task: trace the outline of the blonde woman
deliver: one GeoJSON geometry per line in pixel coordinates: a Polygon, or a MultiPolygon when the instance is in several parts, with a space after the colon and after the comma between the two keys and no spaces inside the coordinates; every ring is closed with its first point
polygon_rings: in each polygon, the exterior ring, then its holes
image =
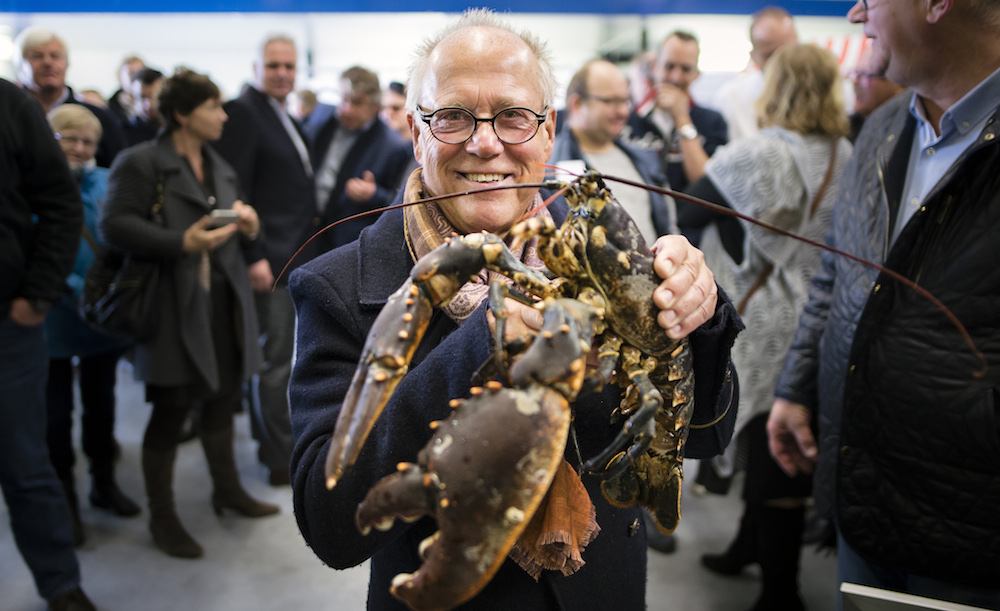
{"type": "Polygon", "coordinates": [[[66,280],[71,290],[49,313],[45,322],[49,356],[49,371],[46,396],[48,413],[47,444],[52,463],[63,485],[72,513],[74,542],[77,547],[86,540],[80,515],[73,470],[75,459],[72,437],[74,398],[74,357],[78,358],[77,375],[82,407],[81,422],[81,446],[88,458],[92,483],[89,498],[91,505],[123,517],[136,516],[140,511],[140,507],[119,489],[114,474],[118,448],[114,435],[116,401],[115,393],[117,362],[129,343],[93,330],[79,317],[75,305],[84,283],[84,277],[96,257],[91,244],[102,244],[97,227],[99,209],[103,204],[107,183],[108,169],[96,167],[95,156],[102,134],[101,124],[96,116],[83,105],[63,103],[48,114],[49,123],[79,187],[83,204],[86,230],[91,236],[81,235],[73,272],[66,280]]]}
{"type": "MultiPolygon", "coordinates": [[[[807,295],[808,282],[820,264],[820,250],[741,221],[699,209],[686,208],[678,214],[682,231],[702,230],[701,247],[719,285],[729,293],[741,312],[746,328],[733,346],[733,359],[740,377],[741,395],[737,424],[739,462],[747,464],[744,491],[745,510],[736,539],[724,554],[703,556],[702,563],[715,572],[732,576],[754,561],[762,564],[763,592],[753,609],[803,609],[797,587],[798,561],[804,522],[804,502],[811,492],[809,476],[787,477],[769,455],[765,425],[773,399],[773,389],[807,295]]],[[[829,225],[839,178],[852,153],[838,65],[832,54],[811,44],[794,44],[781,47],[765,65],[765,87],[757,104],[761,133],[720,147],[706,165],[706,175],[687,191],[815,240],[821,240],[829,225]]]]}

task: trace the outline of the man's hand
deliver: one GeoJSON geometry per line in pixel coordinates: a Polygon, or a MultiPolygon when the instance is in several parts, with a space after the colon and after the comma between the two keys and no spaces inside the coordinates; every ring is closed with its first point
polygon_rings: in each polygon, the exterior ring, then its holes
{"type": "Polygon", "coordinates": [[[274,281],[274,277],[271,266],[266,258],[258,261],[248,266],[248,272],[252,291],[261,293],[270,291],[274,281]]]}
{"type": "Polygon", "coordinates": [[[810,411],[803,405],[776,397],[767,424],[770,451],[772,456],[779,465],[791,478],[800,473],[811,473],[815,465],[818,452],[815,440],[810,427],[810,411]]]}
{"type": "Polygon", "coordinates": [[[36,311],[30,304],[28,300],[22,297],[12,299],[9,316],[14,323],[23,327],[34,327],[43,323],[45,319],[45,315],[36,311]]]}
{"type": "Polygon", "coordinates": [[[365,170],[361,178],[350,178],[345,185],[345,194],[353,201],[361,203],[366,202],[372,199],[376,193],[377,187],[374,175],[371,171],[365,170]]]}
{"type": "Polygon", "coordinates": [[[713,274],[705,264],[703,253],[689,243],[685,237],[678,235],[666,235],[660,237],[651,248],[654,254],[654,269],[663,280],[653,293],[654,302],[660,309],[657,320],[671,338],[682,339],[714,316],[718,296],[713,274]]]}
{"type": "MultiPolygon", "coordinates": [[[[509,342],[539,331],[543,321],[543,314],[536,309],[509,298],[505,298],[505,306],[507,313],[504,342],[509,342]]],[[[487,317],[491,332],[496,336],[496,320],[492,312],[488,310],[487,317]]]]}
{"type": "Polygon", "coordinates": [[[681,89],[668,83],[662,83],[657,87],[656,103],[656,107],[670,114],[674,120],[676,125],[680,126],[686,123],[690,123],[690,98],[688,94],[681,89]]]}

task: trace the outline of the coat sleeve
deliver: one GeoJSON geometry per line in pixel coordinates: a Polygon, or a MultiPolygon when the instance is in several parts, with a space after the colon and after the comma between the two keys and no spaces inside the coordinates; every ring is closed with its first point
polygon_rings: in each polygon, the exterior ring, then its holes
{"type": "Polygon", "coordinates": [[[705,112],[704,124],[704,128],[699,127],[699,131],[704,138],[704,149],[707,155],[711,157],[719,146],[726,144],[729,140],[728,133],[728,127],[722,115],[713,111],[705,112]]]}
{"type": "MultiPolygon", "coordinates": [[[[829,315],[835,275],[835,259],[837,255],[825,250],[822,254],[821,266],[810,282],[808,300],[802,311],[793,339],[781,370],[775,384],[775,396],[799,403],[814,409],[818,406],[817,386],[819,365],[819,347],[829,315]]],[[[832,227],[836,225],[838,216],[836,208],[830,230],[825,240],[828,245],[834,246],[833,231],[832,227]]]]}
{"type": "MultiPolygon", "coordinates": [[[[155,143],[127,149],[117,158],[109,175],[106,202],[100,214],[100,229],[107,244],[118,250],[135,255],[165,258],[180,257],[183,253],[183,230],[164,227],[150,220],[150,211],[157,198],[157,182],[163,178],[157,175],[152,159],[155,143]]],[[[164,215],[169,217],[169,210],[164,209],[164,215]]]]}
{"type": "Polygon", "coordinates": [[[80,194],[73,180],[63,154],[52,135],[39,106],[25,95],[17,93],[16,100],[5,112],[11,112],[10,121],[16,137],[22,139],[16,153],[20,176],[2,178],[20,184],[20,192],[36,219],[34,235],[25,252],[25,271],[22,282],[14,294],[29,299],[38,299],[54,303],[59,301],[65,290],[65,280],[72,270],[79,242],[84,216],[80,194]]]}
{"type": "Polygon", "coordinates": [[[331,491],[325,488],[324,463],[339,412],[358,362],[371,317],[359,311],[354,282],[333,259],[323,258],[323,271],[314,262],[292,274],[289,283],[297,314],[295,358],[289,388],[291,420],[295,444],[292,459],[294,506],[299,528],[316,555],[333,568],[346,568],[360,564],[412,526],[399,521],[388,532],[374,531],[363,537],[355,526],[355,510],[368,491],[381,478],[395,471],[399,462],[412,461],[432,436],[428,424],[450,414],[449,399],[468,396],[474,369],[488,357],[491,343],[484,305],[461,326],[435,344],[454,324],[439,311],[432,321],[422,346],[414,359],[414,364],[384,409],[355,464],[331,491]]]}
{"type": "Polygon", "coordinates": [[[685,452],[687,458],[706,458],[722,453],[730,441],[734,431],[739,397],[739,390],[737,374],[730,357],[730,351],[737,335],[744,326],[730,299],[720,287],[718,304],[713,319],[705,323],[688,337],[693,355],[695,379],[695,408],[685,452]]]}

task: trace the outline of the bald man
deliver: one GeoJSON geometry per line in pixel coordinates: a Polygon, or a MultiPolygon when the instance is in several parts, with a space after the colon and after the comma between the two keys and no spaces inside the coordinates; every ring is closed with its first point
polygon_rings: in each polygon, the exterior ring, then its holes
{"type": "Polygon", "coordinates": [[[755,134],[759,131],[756,103],[763,89],[763,68],[773,53],[782,46],[798,42],[798,37],[792,16],[786,10],[776,7],[766,7],[753,15],[749,33],[752,46],[750,56],[752,65],[750,69],[741,73],[720,86],[716,94],[716,105],[728,124],[730,141],[755,134]]]}

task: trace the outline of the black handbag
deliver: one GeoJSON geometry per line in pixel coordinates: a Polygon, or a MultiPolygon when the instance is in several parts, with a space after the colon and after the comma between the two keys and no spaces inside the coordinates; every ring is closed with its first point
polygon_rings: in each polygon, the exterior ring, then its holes
{"type": "MultiPolygon", "coordinates": [[[[78,311],[82,319],[95,328],[109,334],[140,341],[152,336],[159,324],[158,297],[159,281],[162,263],[157,259],[137,256],[119,252],[107,247],[99,247],[90,232],[84,226],[84,236],[95,253],[95,259],[85,276],[84,286],[78,305],[78,311]]],[[[150,210],[150,219],[161,226],[165,225],[163,214],[163,182],[160,176],[157,183],[157,200],[150,210]]]]}

